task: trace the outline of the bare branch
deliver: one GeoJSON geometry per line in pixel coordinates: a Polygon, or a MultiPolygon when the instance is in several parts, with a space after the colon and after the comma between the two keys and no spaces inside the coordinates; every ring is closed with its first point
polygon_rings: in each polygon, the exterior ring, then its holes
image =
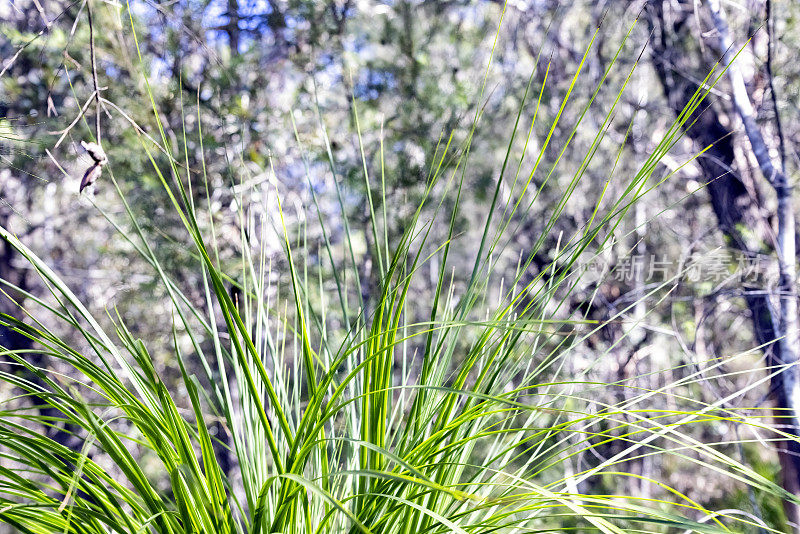
{"type": "Polygon", "coordinates": [[[52,132],[48,132],[54,135],[56,134],[60,134],[60,136],[53,148],[58,148],[72,128],[78,123],[85,113],[88,107],[94,98],[96,93],[93,92],[82,107],[79,113],[73,121],[64,129],[60,131],[52,132]]]}
{"type": "Polygon", "coordinates": [[[733,63],[739,52],[734,46],[730,34],[725,15],[720,6],[719,0],[709,0],[708,4],[720,42],[720,47],[724,51],[722,61],[726,69],[732,88],[734,106],[742,121],[747,137],[750,142],[754,155],[764,176],[776,189],[786,187],[786,178],[774,165],[769,155],[769,150],[755,120],[755,112],[749,97],[741,70],[733,63]]]}
{"type": "Polygon", "coordinates": [[[767,35],[767,58],[765,66],[767,73],[767,81],[769,86],[771,101],[775,118],[776,131],[778,139],[781,164],[781,171],[785,173],[786,169],[785,159],[786,159],[785,141],[780,114],[778,108],[776,91],[774,85],[774,79],[772,66],[774,39],[774,24],[771,0],[766,0],[766,14],[765,12],[767,35]]]}
{"type": "Polygon", "coordinates": [[[98,87],[98,81],[96,65],[96,60],[94,34],[94,28],[91,4],[91,0],[87,0],[86,8],[87,8],[90,37],[90,53],[92,72],[92,78],[94,89],[94,94],[96,102],[96,115],[95,119],[96,135],[96,140],[98,144],[101,144],[101,125],[100,127],[101,114],[100,91],[98,87]]]}

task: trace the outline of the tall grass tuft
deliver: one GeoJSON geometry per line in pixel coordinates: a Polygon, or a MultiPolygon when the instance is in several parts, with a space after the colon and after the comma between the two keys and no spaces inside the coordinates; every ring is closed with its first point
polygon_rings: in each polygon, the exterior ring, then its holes
{"type": "MultiPolygon", "coordinates": [[[[654,178],[660,160],[678,141],[691,113],[700,107],[720,74],[711,75],[633,176],[608,176],[624,185],[620,198],[599,198],[589,220],[573,236],[563,236],[554,262],[527,283],[524,275],[601,146],[632,72],[627,76],[577,171],[513,276],[498,267],[510,233],[535,208],[539,193],[529,191],[535,173],[549,178],[559,171],[558,160],[545,172],[545,151],[553,145],[562,110],[573,105],[568,91],[538,154],[515,155],[512,146],[526,106],[534,106],[535,122],[550,68],[542,61],[523,98],[464,284],[453,282],[451,255],[464,198],[472,135],[480,122],[480,111],[458,147],[449,132],[432,158],[424,195],[403,234],[391,243],[382,231],[393,212],[370,191],[385,191],[364,167],[377,290],[365,300],[351,236],[338,245],[324,232],[319,248],[296,238],[279,202],[278,175],[258,186],[278,200],[274,214],[239,201],[241,226],[259,229],[260,240],[242,232],[239,269],[222,260],[208,207],[195,205],[192,175],[171,156],[166,168],[156,160],[156,149],[169,154],[171,145],[151,95],[161,146],[143,138],[142,145],[193,245],[205,302],[196,303],[166,271],[121,192],[131,231],[122,234],[155,270],[174,308],[174,362],[183,378],[179,391],[164,384],[144,340],[135,338],[122,317],[95,318],[53,269],[5,228],[0,233],[40,277],[50,296],[26,295],[38,311],[23,321],[4,315],[0,322],[33,340],[35,349],[57,363],[60,372],[31,365],[25,351],[4,351],[2,355],[28,374],[5,367],[0,377],[37,403],[55,408],[56,419],[7,399],[0,414],[0,519],[24,533],[367,533],[384,534],[528,532],[729,532],[756,529],[778,533],[752,514],[709,509],[656,479],[657,497],[580,492],[587,482],[640,476],[624,470],[626,461],[663,454],[777,498],[794,499],[773,482],[715,446],[697,439],[691,428],[717,421],[765,428],[767,423],[730,410],[725,400],[709,405],[681,397],[677,390],[704,377],[693,372],[657,390],[640,390],[626,383],[594,383],[581,374],[565,376],[565,362],[590,333],[601,326],[590,321],[566,322],[556,313],[579,279],[578,260],[601,252],[632,206],[668,178],[654,178]],[[572,457],[613,442],[617,452],[580,471],[568,470],[572,457]],[[436,260],[434,298],[422,303],[414,294],[423,267],[436,260]],[[285,270],[276,274],[262,244],[273,230],[281,237],[285,270]],[[77,451],[44,434],[43,426],[69,427],[84,445],[77,451]],[[536,163],[527,178],[509,170],[531,156],[536,163]],[[623,402],[603,403],[611,388],[631,389],[623,402]],[[63,331],[82,336],[84,350],[67,343],[63,331]],[[160,477],[143,466],[143,458],[158,462],[160,477]],[[502,187],[516,192],[517,201],[503,203],[502,187]],[[220,457],[233,456],[230,467],[220,457]]],[[[315,196],[308,218],[324,219],[315,196]]],[[[580,81],[583,62],[578,64],[571,87],[580,81]]],[[[586,107],[590,107],[606,80],[604,76],[586,107]]],[[[111,161],[106,179],[116,183],[111,161]]],[[[573,134],[555,149],[567,149],[573,134]]]]}

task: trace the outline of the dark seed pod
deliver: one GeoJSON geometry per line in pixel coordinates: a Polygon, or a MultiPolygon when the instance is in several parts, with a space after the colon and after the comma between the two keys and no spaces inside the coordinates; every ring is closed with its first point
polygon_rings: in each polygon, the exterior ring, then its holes
{"type": "Polygon", "coordinates": [[[101,174],[102,170],[102,167],[108,163],[108,159],[102,147],[97,143],[81,141],[82,146],[93,161],[93,164],[87,169],[82,178],[79,190],[81,192],[87,187],[93,184],[101,174]]]}
{"type": "Polygon", "coordinates": [[[97,179],[100,175],[102,171],[102,165],[98,162],[91,166],[85,173],[82,179],[80,186],[79,192],[81,192],[87,187],[93,184],[97,179]]]}

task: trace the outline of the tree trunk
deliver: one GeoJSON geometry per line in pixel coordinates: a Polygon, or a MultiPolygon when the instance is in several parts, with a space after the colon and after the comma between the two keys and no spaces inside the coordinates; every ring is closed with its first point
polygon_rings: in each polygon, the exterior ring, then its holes
{"type": "MultiPolygon", "coordinates": [[[[778,230],[776,251],[778,259],[780,278],[778,288],[779,311],[777,335],[780,336],[775,364],[783,367],[782,371],[774,375],[774,392],[778,401],[776,418],[789,434],[800,436],[800,384],[798,380],[798,345],[799,339],[797,310],[795,224],[790,187],[786,176],[774,166],[769,155],[769,151],[755,119],[755,113],[740,70],[734,61],[739,49],[735,47],[729,31],[725,15],[718,0],[709,0],[708,4],[719,39],[723,60],[732,89],[734,106],[742,122],[753,154],[764,177],[775,190],[778,204],[777,211],[778,230]]],[[[800,460],[798,442],[794,439],[784,441],[781,447],[781,461],[785,488],[794,494],[800,496],[800,460]]],[[[797,505],[787,505],[787,514],[796,533],[800,531],[800,511],[797,505]]]]}
{"type": "MultiPolygon", "coordinates": [[[[757,185],[746,181],[736,167],[732,130],[723,125],[719,110],[712,106],[697,110],[686,124],[691,125],[686,132],[699,148],[711,147],[698,161],[707,180],[707,190],[721,231],[732,248],[749,257],[776,250],[780,274],[778,298],[780,305],[776,311],[768,291],[745,287],[744,296],[751,315],[756,342],[763,347],[772,372],[771,389],[777,421],[782,431],[798,436],[797,402],[799,398],[797,372],[798,331],[795,280],[794,216],[791,205],[791,193],[784,176],[772,166],[762,137],[756,125],[749,99],[739,69],[729,68],[737,111],[743,122],[761,171],[775,190],[778,198],[778,235],[775,239],[768,224],[757,185]]],[[[653,63],[671,108],[677,115],[696,90],[697,84],[684,75],[704,68],[701,55],[680,48],[691,38],[688,27],[694,15],[693,9],[672,9],[667,17],[663,0],[651,0],[647,5],[646,18],[652,31],[653,63]]],[[[800,498],[800,445],[796,439],[787,439],[778,446],[784,488],[800,498]]],[[[786,513],[794,532],[800,532],[800,508],[795,503],[785,502],[786,513]]],[[[721,14],[711,1],[712,18],[717,23],[721,14]]],[[[728,50],[725,56],[727,63],[736,54],[737,50],[728,50]]],[[[722,48],[730,49],[730,37],[722,48]]]]}
{"type": "MultiPolygon", "coordinates": [[[[0,239],[0,278],[4,283],[0,284],[0,314],[12,317],[18,320],[22,319],[19,305],[24,298],[24,293],[28,291],[28,284],[26,272],[14,266],[14,250],[4,239],[0,239]],[[19,289],[14,290],[11,285],[19,289]]],[[[0,350],[17,351],[23,351],[25,359],[34,367],[43,368],[46,364],[44,355],[39,352],[30,351],[35,347],[33,341],[28,337],[0,323],[0,350]]],[[[44,432],[50,437],[60,443],[75,450],[81,450],[81,440],[75,436],[71,427],[50,426],[44,432]]],[[[40,415],[56,422],[62,415],[60,411],[42,399],[37,408],[40,415]]],[[[20,374],[28,381],[38,386],[44,386],[43,382],[35,375],[16,365],[15,371],[20,374]]],[[[0,225],[5,225],[5,218],[0,213],[0,225]]]]}
{"type": "Polygon", "coordinates": [[[236,56],[239,54],[240,40],[240,30],[239,23],[240,21],[239,6],[238,0],[228,0],[228,5],[227,14],[228,22],[225,29],[229,39],[229,46],[232,56],[236,56]]]}

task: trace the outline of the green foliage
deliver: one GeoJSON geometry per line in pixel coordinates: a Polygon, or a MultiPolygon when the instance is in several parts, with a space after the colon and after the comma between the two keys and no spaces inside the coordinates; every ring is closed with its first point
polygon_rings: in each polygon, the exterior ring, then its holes
{"type": "MultiPolygon", "coordinates": [[[[464,221],[466,176],[480,155],[473,152],[486,92],[481,90],[470,127],[447,131],[427,152],[416,203],[400,207],[387,198],[385,146],[364,144],[358,105],[352,103],[362,167],[335,184],[345,237],[337,243],[326,233],[326,216],[312,187],[304,218],[290,221],[277,170],[255,184],[263,205],[235,192],[239,256],[230,259],[218,239],[199,108],[197,139],[185,130],[189,116],[182,113],[180,125],[163,124],[160,114],[161,97],[142,79],[152,112],[150,136],[138,138],[151,166],[146,172],[170,211],[158,219],[141,217],[124,191],[133,168],[116,171],[113,152],[105,179],[116,188],[131,229],[120,234],[154,270],[171,306],[173,357],[180,374],[179,388],[166,384],[147,346],[122,316],[99,320],[51,267],[5,227],[0,234],[41,278],[53,299],[27,295],[39,309],[25,322],[5,314],[0,322],[32,339],[35,350],[58,362],[67,372],[33,366],[23,350],[3,353],[42,382],[3,370],[0,378],[61,414],[54,417],[6,403],[0,415],[4,462],[0,467],[0,518],[21,531],[35,533],[324,533],[655,532],[726,532],[756,530],[753,518],[712,509],[659,480],[625,470],[625,463],[651,456],[665,457],[666,468],[711,472],[771,503],[794,498],[773,481],[774,474],[736,459],[734,439],[719,444],[696,436],[719,424],[771,430],[766,418],[691,397],[692,389],[705,379],[705,370],[669,368],[656,371],[664,386],[643,390],[631,380],[597,383],[569,365],[578,348],[601,325],[589,319],[566,320],[557,314],[579,280],[578,262],[606,250],[632,208],[669,178],[655,175],[659,161],[680,140],[683,125],[709,94],[700,89],[635,171],[606,173],[621,189],[612,199],[599,193],[574,233],[566,235],[556,227],[595,158],[606,146],[617,106],[637,65],[633,61],[594,125],[580,124],[628,45],[626,35],[597,85],[585,87],[582,70],[591,48],[579,60],[552,120],[543,125],[539,112],[551,64],[536,65],[507,132],[504,162],[487,177],[478,231],[465,272],[454,277],[452,254],[464,221]],[[180,222],[182,236],[161,235],[169,244],[189,241],[201,298],[196,300],[155,246],[152,234],[165,229],[167,220],[180,222]],[[542,190],[556,199],[512,276],[498,258],[507,259],[509,235],[528,220],[542,190]],[[591,130],[578,166],[566,172],[558,165],[579,131],[591,130]],[[368,233],[350,233],[347,205],[362,190],[368,233]],[[40,432],[41,426],[65,425],[84,442],[79,452],[40,432]],[[647,481],[659,489],[653,497],[612,493],[628,477],[647,481]],[[548,240],[558,242],[547,265],[530,281],[523,274],[548,240]],[[520,137],[539,128],[545,133],[541,147],[516,149],[520,137]],[[283,255],[273,266],[265,244],[277,236],[283,255]],[[189,141],[201,146],[200,170],[188,163],[189,141]],[[396,210],[408,210],[397,235],[388,236],[396,210]],[[321,239],[308,240],[308,220],[319,220],[321,239]],[[423,281],[432,271],[434,290],[425,300],[423,281]],[[560,124],[565,108],[578,116],[573,125],[560,124]],[[584,469],[578,459],[588,453],[601,459],[584,469]],[[379,160],[380,177],[370,174],[369,157],[379,160]],[[575,88],[590,96],[582,104],[571,100],[575,88]],[[372,261],[371,281],[364,273],[361,257],[372,261]],[[230,469],[221,459],[229,454],[236,460],[230,469]],[[155,471],[144,468],[148,458],[157,462],[155,471]],[[83,341],[70,344],[63,330],[83,341]],[[606,401],[621,390],[622,400],[606,401]],[[533,159],[530,172],[519,170],[533,159]]],[[[408,179],[409,162],[397,161],[398,183],[408,179]]],[[[736,361],[741,355],[710,363],[710,369],[736,361]]],[[[334,176],[337,166],[330,148],[325,153],[334,176]]],[[[427,58],[408,51],[409,61],[432,62],[427,58]]],[[[149,71],[137,42],[140,69],[149,71]]],[[[713,87],[720,73],[705,79],[713,87]]]]}

